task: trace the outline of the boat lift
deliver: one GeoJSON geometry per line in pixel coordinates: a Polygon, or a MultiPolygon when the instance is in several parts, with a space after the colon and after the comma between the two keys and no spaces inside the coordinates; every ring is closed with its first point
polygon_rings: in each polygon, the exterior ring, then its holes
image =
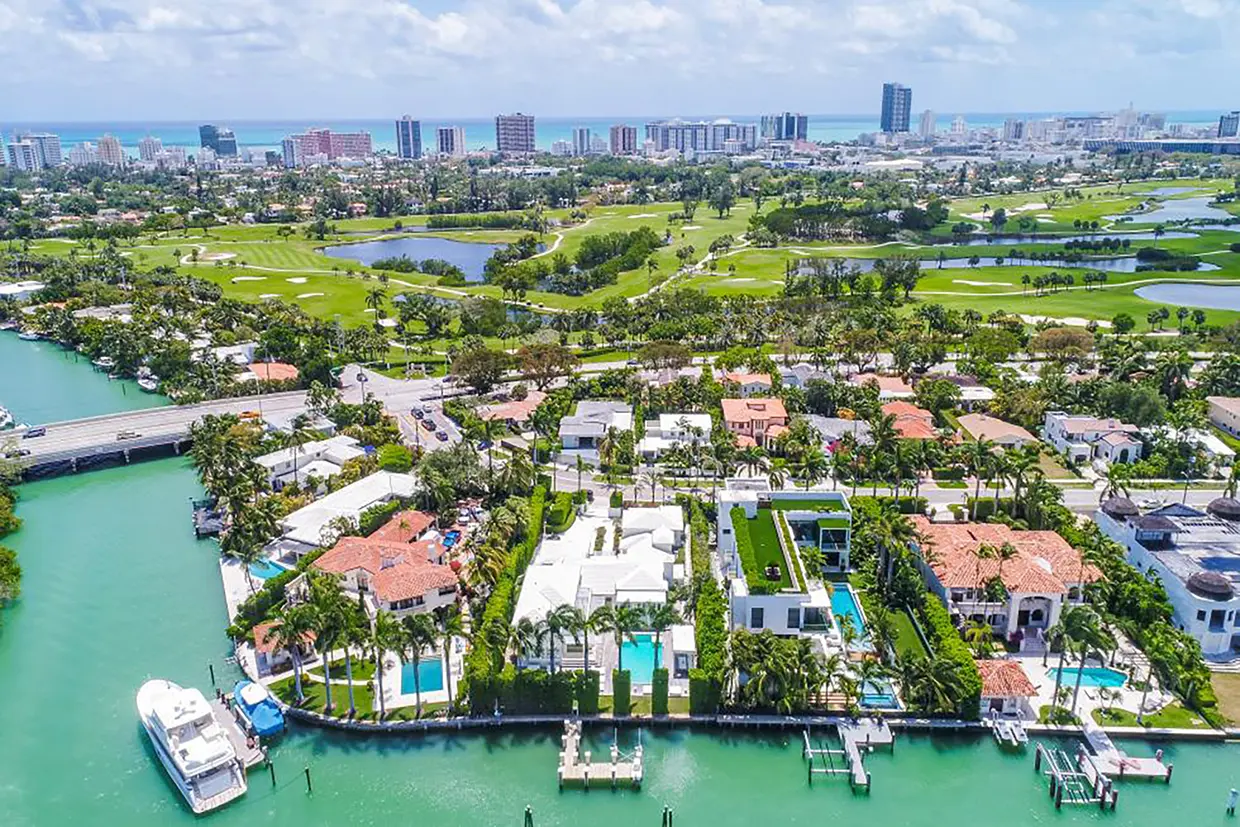
{"type": "Polygon", "coordinates": [[[1083,745],[1078,746],[1075,761],[1064,750],[1038,744],[1035,751],[1034,771],[1043,773],[1049,780],[1049,795],[1054,800],[1056,809],[1061,809],[1063,804],[1096,805],[1102,810],[1114,810],[1119,796],[1111,779],[1101,771],[1083,745]]]}
{"type": "Polygon", "coordinates": [[[807,765],[807,781],[812,785],[815,775],[847,777],[851,790],[864,789],[868,794],[872,787],[872,775],[864,766],[864,756],[878,745],[890,746],[894,750],[894,737],[885,722],[880,719],[839,723],[836,728],[841,745],[841,749],[834,749],[821,743],[815,748],[808,726],[803,732],[803,757],[807,765]]]}

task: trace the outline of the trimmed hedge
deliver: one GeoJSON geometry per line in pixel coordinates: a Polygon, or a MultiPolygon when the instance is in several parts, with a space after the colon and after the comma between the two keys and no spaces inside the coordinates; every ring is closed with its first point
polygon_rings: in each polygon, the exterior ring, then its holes
{"type": "Polygon", "coordinates": [[[373,506],[360,514],[358,522],[359,531],[362,536],[368,536],[390,521],[394,515],[400,511],[403,506],[403,500],[398,499],[373,506]]]}
{"type": "Polygon", "coordinates": [[[691,714],[712,714],[718,709],[721,699],[721,683],[709,677],[703,669],[699,668],[690,669],[689,680],[689,705],[691,714]]]}
{"type": "MultiPolygon", "coordinates": [[[[984,496],[976,500],[977,507],[975,520],[984,521],[995,515],[995,501],[993,496],[989,497],[984,496]]],[[[1011,498],[1000,497],[999,502],[999,512],[1006,514],[1012,514],[1013,502],[1011,498]]],[[[965,514],[968,519],[974,519],[974,508],[975,498],[970,496],[966,498],[965,514]]]]}
{"type": "Polygon", "coordinates": [[[664,668],[654,669],[652,680],[652,714],[657,715],[667,715],[668,709],[669,671],[664,668]]]}
{"type": "Polygon", "coordinates": [[[598,714],[600,706],[600,673],[594,670],[576,672],[576,696],[579,714],[586,715],[593,715],[598,714]]]}
{"type": "Polygon", "coordinates": [[[693,574],[705,573],[710,571],[709,526],[701,505],[697,500],[688,500],[690,532],[690,555],[691,567],[693,574]]]}
{"type": "Polygon", "coordinates": [[[934,480],[949,481],[959,481],[964,479],[968,470],[962,466],[951,466],[949,467],[941,467],[932,469],[932,476],[934,480]]]}
{"type": "Polygon", "coordinates": [[[935,655],[955,662],[958,668],[962,690],[955,713],[957,717],[967,720],[979,719],[982,684],[981,677],[972,653],[953,625],[947,609],[935,595],[928,595],[917,613],[924,629],[933,646],[935,655]]]}
{"type": "Polygon", "coordinates": [[[547,530],[552,533],[561,533],[567,530],[574,522],[576,515],[576,511],[573,504],[573,497],[571,493],[562,491],[555,495],[553,503],[547,513],[547,530]]]}
{"type": "Polygon", "coordinates": [[[700,714],[713,714],[719,707],[725,674],[727,633],[727,599],[714,579],[707,580],[699,593],[695,608],[695,642],[697,653],[697,667],[690,671],[690,712],[700,714]]]}
{"type": "Polygon", "coordinates": [[[631,675],[629,670],[613,670],[612,674],[613,688],[613,717],[629,716],[631,707],[631,675]]]}
{"type": "Polygon", "coordinates": [[[618,489],[612,491],[609,498],[609,504],[611,508],[622,508],[623,504],[623,493],[618,489]]]}

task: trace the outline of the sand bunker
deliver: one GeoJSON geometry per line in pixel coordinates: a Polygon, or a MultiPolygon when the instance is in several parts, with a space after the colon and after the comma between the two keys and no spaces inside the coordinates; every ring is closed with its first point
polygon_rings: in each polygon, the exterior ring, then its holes
{"type": "Polygon", "coordinates": [[[301,299],[306,299],[324,296],[326,294],[319,292],[314,292],[310,293],[299,294],[296,298],[301,299]]]}
{"type": "Polygon", "coordinates": [[[629,216],[630,219],[634,219],[657,218],[659,215],[652,213],[643,213],[629,216]]]}
{"type": "Polygon", "coordinates": [[[216,253],[200,253],[198,257],[198,261],[219,261],[228,260],[236,257],[237,253],[227,252],[218,252],[216,253]]]}
{"type": "Polygon", "coordinates": [[[260,276],[238,276],[231,279],[232,283],[259,281],[266,280],[266,277],[260,276]]]}
{"type": "MultiPolygon", "coordinates": [[[[1017,207],[1006,208],[1006,214],[1010,216],[1026,212],[1039,212],[1048,210],[1048,204],[1041,202],[1031,202],[1017,207]]],[[[966,215],[965,217],[975,220],[980,221],[988,220],[993,210],[984,216],[980,211],[966,215]]]]}
{"type": "Polygon", "coordinates": [[[1020,314],[1020,318],[1027,323],[1034,324],[1045,321],[1070,326],[1075,326],[1084,327],[1093,321],[1101,328],[1111,328],[1112,322],[1103,320],[1089,320],[1079,317],[1051,317],[1045,316],[1020,314]]]}
{"type": "Polygon", "coordinates": [[[973,286],[1013,286],[1012,283],[1004,282],[979,281],[962,279],[954,279],[952,283],[973,286]]]}
{"type": "Polygon", "coordinates": [[[264,293],[266,294],[260,294],[259,299],[268,299],[279,298],[281,294],[264,293]]]}
{"type": "Polygon", "coordinates": [[[703,228],[699,225],[685,225],[680,229],[688,231],[695,230],[699,230],[703,228]]]}
{"type": "Polygon", "coordinates": [[[287,282],[295,284],[304,284],[309,280],[304,277],[293,277],[285,279],[287,282]]]}

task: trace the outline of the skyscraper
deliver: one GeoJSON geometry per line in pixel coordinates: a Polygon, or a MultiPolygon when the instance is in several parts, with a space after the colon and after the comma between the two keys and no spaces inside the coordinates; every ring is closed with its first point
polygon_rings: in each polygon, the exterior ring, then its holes
{"type": "Polygon", "coordinates": [[[1025,122],[1021,120],[1008,118],[1004,121],[1002,137],[1005,142],[1015,142],[1023,140],[1025,136],[1025,122]]]}
{"type": "Polygon", "coordinates": [[[63,159],[60,136],[50,133],[28,133],[18,136],[19,141],[29,142],[33,147],[38,159],[37,169],[53,167],[62,163],[63,159]]]}
{"type": "Polygon", "coordinates": [[[412,119],[408,114],[396,121],[397,153],[398,157],[404,159],[417,159],[422,157],[422,145],[420,121],[412,119]]]}
{"type": "Polygon", "coordinates": [[[957,137],[962,137],[966,136],[968,132],[967,123],[963,115],[958,115],[953,118],[950,131],[952,136],[957,137]]]}
{"type": "Polygon", "coordinates": [[[808,119],[806,115],[799,113],[785,112],[780,114],[762,116],[760,123],[760,134],[764,139],[784,141],[807,140],[808,132],[808,119]]]}
{"type": "Polygon", "coordinates": [[[464,127],[454,126],[452,127],[438,127],[436,131],[437,149],[438,154],[455,157],[463,157],[466,153],[466,142],[464,127]]]}
{"type": "Polygon", "coordinates": [[[496,117],[496,150],[501,153],[532,153],[536,151],[535,142],[535,116],[518,113],[507,115],[500,115],[496,117]]]}
{"type": "Polygon", "coordinates": [[[9,164],[18,170],[32,172],[44,168],[37,148],[30,140],[18,140],[9,144],[7,148],[9,164]]]}
{"type": "Polygon", "coordinates": [[[125,156],[119,140],[108,133],[99,138],[97,150],[99,162],[112,166],[123,166],[125,162],[125,156]]]}
{"type": "Polygon", "coordinates": [[[237,153],[237,144],[234,132],[230,129],[219,127],[213,124],[200,125],[199,131],[200,137],[200,147],[210,148],[219,156],[235,157],[237,153]]]}
{"type": "Polygon", "coordinates": [[[1217,135],[1219,138],[1236,137],[1240,134],[1240,111],[1233,111],[1220,116],[1217,135]]]}
{"type": "Polygon", "coordinates": [[[609,150],[612,155],[618,156],[635,154],[637,150],[637,131],[636,127],[624,124],[618,124],[610,127],[609,134],[609,150]]]}
{"type": "Polygon", "coordinates": [[[577,127],[572,129],[572,154],[575,156],[584,156],[590,154],[591,148],[591,132],[589,128],[585,127],[577,127]]]}
{"type": "Polygon", "coordinates": [[[918,133],[921,137],[926,138],[933,137],[936,133],[936,114],[931,110],[927,109],[922,112],[920,117],[918,133]]]}
{"type": "Polygon", "coordinates": [[[904,133],[909,131],[912,99],[912,89],[897,83],[890,82],[883,85],[880,124],[881,131],[888,133],[904,133]]]}
{"type": "Polygon", "coordinates": [[[162,142],[160,138],[148,135],[139,141],[138,147],[139,157],[141,161],[148,162],[153,162],[163,151],[162,142]]]}

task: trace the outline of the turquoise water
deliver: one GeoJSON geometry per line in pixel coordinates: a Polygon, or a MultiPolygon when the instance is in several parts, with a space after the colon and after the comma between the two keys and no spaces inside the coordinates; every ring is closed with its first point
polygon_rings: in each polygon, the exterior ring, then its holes
{"type": "Polygon", "coordinates": [[[860,639],[865,635],[865,628],[858,603],[850,587],[843,583],[835,584],[831,599],[831,608],[839,623],[850,623],[860,639]]]}
{"type": "MultiPolygon", "coordinates": [[[[1098,687],[1115,688],[1124,686],[1128,679],[1127,675],[1120,671],[1108,668],[1094,667],[1087,667],[1082,670],[1078,667],[1063,669],[1062,683],[1071,686],[1075,685],[1077,678],[1077,673],[1081,672],[1081,686],[1094,688],[1098,687]]],[[[1055,668],[1048,671],[1048,676],[1052,681],[1056,680],[1059,669],[1055,668]]]]}
{"type": "Polygon", "coordinates": [[[416,668],[412,663],[403,663],[401,670],[401,694],[415,694],[415,671],[422,693],[444,689],[443,668],[441,660],[437,658],[422,659],[416,668]]]}
{"type": "Polygon", "coordinates": [[[265,580],[277,576],[287,570],[269,560],[263,560],[257,563],[250,564],[248,568],[251,575],[257,578],[265,580]]]}
{"type": "MultiPolygon", "coordinates": [[[[359,737],[296,726],[272,748],[276,787],[264,771],[252,772],[247,796],[205,819],[194,818],[164,775],[135,717],[134,692],[151,675],[211,690],[209,664],[220,687],[228,689],[240,675],[224,661],[230,652],[215,543],[193,539],[187,499],[201,492],[185,459],[165,459],[25,484],[18,510],[26,526],[4,541],[18,550],[25,571],[23,599],[4,614],[0,645],[0,823],[7,827],[62,825],[145,827],[209,824],[213,827],[387,825],[413,823],[430,827],[517,827],[528,804],[539,827],[655,827],[666,804],[683,827],[767,824],[813,827],[834,822],[903,827],[940,827],[948,819],[962,825],[995,823],[1008,827],[1107,825],[1114,827],[1235,827],[1222,811],[1228,788],[1240,785],[1240,746],[1166,744],[1176,768],[1173,784],[1124,783],[1117,813],[1053,808],[1029,755],[1005,755],[986,737],[901,737],[894,754],[876,753],[866,760],[875,780],[872,795],[852,795],[842,783],[807,784],[797,731],[758,737],[730,731],[642,730],[647,782],[640,792],[559,793],[554,778],[560,734],[554,729],[417,737],[359,737]],[[302,771],[311,768],[314,793],[307,794],[302,771]]],[[[587,732],[594,752],[605,752],[613,728],[600,726],[587,732]]],[[[1130,741],[1120,745],[1135,755],[1151,755],[1157,745],[1130,741]]],[[[640,735],[621,729],[621,747],[630,750],[640,735]]],[[[94,372],[83,366],[82,382],[93,383],[94,372]]]]}
{"type": "Polygon", "coordinates": [[[630,672],[631,685],[651,685],[653,680],[654,661],[659,658],[661,665],[662,643],[659,644],[659,651],[657,655],[653,635],[645,634],[636,634],[633,641],[625,641],[622,647],[624,668],[630,672]]]}

